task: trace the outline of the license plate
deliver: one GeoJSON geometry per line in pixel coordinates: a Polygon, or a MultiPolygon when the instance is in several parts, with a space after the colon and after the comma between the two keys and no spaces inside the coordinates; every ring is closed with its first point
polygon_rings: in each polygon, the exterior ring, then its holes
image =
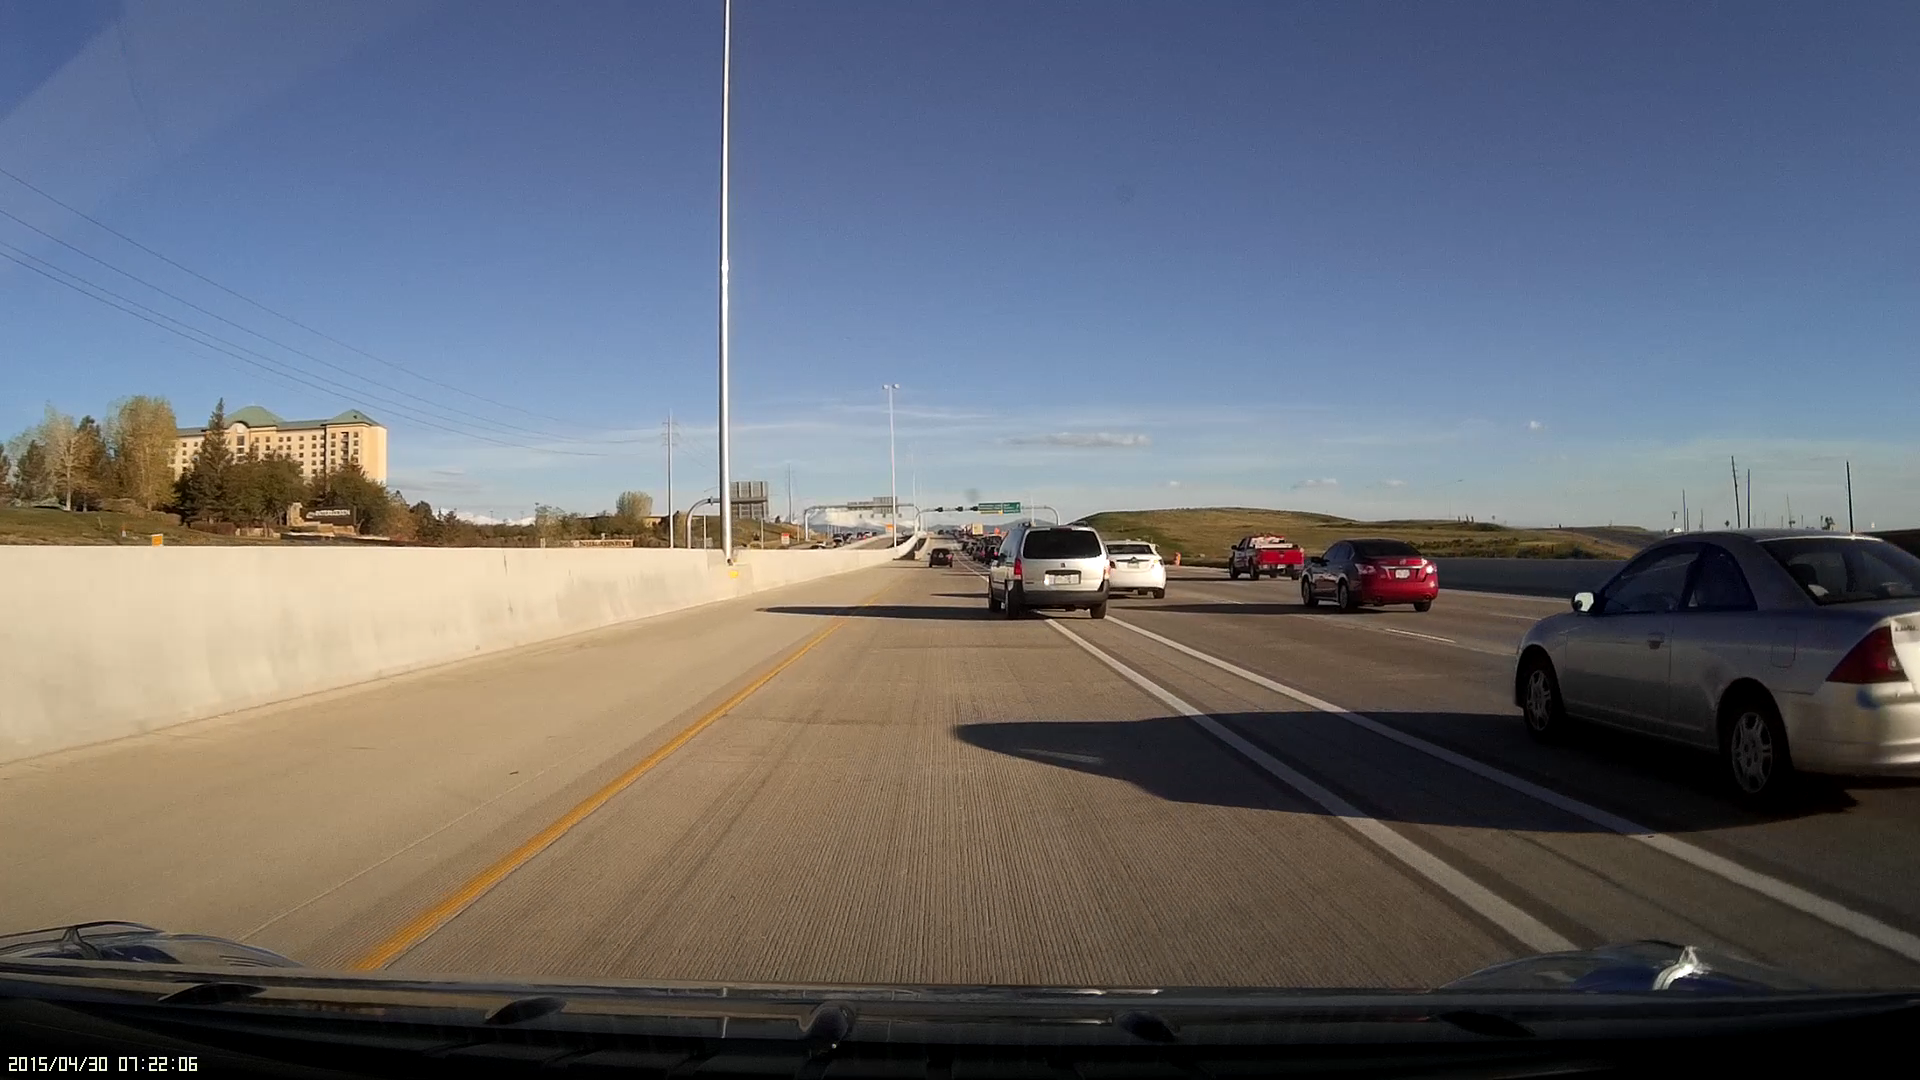
{"type": "Polygon", "coordinates": [[[1397,579],[1408,579],[1411,575],[1411,571],[1406,569],[1396,569],[1392,575],[1397,579]]]}
{"type": "Polygon", "coordinates": [[[1044,583],[1048,585],[1065,585],[1078,584],[1080,580],[1080,573],[1076,571],[1045,574],[1044,583]]]}

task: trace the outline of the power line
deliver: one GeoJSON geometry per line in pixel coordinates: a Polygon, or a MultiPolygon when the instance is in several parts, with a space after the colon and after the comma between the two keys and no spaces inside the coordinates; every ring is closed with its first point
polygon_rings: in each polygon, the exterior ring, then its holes
{"type": "MultiPolygon", "coordinates": [[[[150,282],[86,251],[0,207],[0,215],[122,276],[207,316],[259,339],[354,378],[422,403],[425,407],[460,414],[505,434],[515,432],[561,442],[594,445],[596,441],[571,438],[502,422],[430,399],[363,375],[247,327],[150,282]]],[[[462,423],[450,417],[440,417],[450,423],[462,423]]],[[[635,442],[640,440],[606,440],[606,442],[635,442]]]]}
{"type": "Polygon", "coordinates": [[[483,396],[454,385],[416,372],[405,366],[340,340],[221,283],[173,259],[58,198],[4,167],[0,167],[0,173],[21,186],[155,258],[216,288],[254,307],[335,345],[404,373],[412,377],[488,404],[563,425],[588,427],[573,421],[540,413],[483,396]]]}
{"type": "MultiPolygon", "coordinates": [[[[433,420],[413,414],[411,410],[397,404],[337,383],[328,386],[248,358],[240,353],[248,351],[274,364],[272,358],[231,342],[148,307],[28,254],[0,241],[0,256],[71,290],[203,347],[219,352],[285,380],[290,380],[329,394],[344,392],[380,401],[405,419],[457,435],[508,447],[569,456],[602,457],[609,455],[580,451],[563,450],[504,441],[482,434],[446,426],[433,420]],[[84,284],[85,289],[34,264],[39,261],[54,271],[84,284]],[[192,334],[170,325],[168,321],[187,328],[192,334]]],[[[324,377],[313,376],[325,382],[324,377]]]]}

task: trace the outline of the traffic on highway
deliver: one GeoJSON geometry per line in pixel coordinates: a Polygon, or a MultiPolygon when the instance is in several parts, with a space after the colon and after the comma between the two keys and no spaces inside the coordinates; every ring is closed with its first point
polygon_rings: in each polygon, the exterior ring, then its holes
{"type": "Polygon", "coordinates": [[[1907,1073],[1920,996],[1920,454],[1911,390],[1920,335],[1920,2],[1029,3],[68,0],[3,8],[0,170],[0,1059],[8,1073],[160,1072],[252,1077],[589,1076],[1111,1080],[1907,1073]]]}
{"type": "MultiPolygon", "coordinates": [[[[1835,707],[1856,695],[1882,703],[1874,771],[1911,775],[1911,661],[1920,560],[1879,540],[1842,536],[1706,534],[1656,546],[1595,594],[1572,600],[1449,590],[1428,609],[1308,606],[1287,582],[1252,586],[1216,569],[1160,566],[1165,591],[1114,587],[1118,559],[1152,560],[1151,545],[1079,527],[1013,524],[991,558],[932,559],[932,551],[984,550],[960,537],[916,537],[888,564],[301,703],[0,768],[0,809],[37,826],[0,835],[9,859],[44,871],[0,880],[0,906],[43,933],[0,942],[0,978],[67,957],[219,964],[285,965],[274,1000],[297,1001],[305,968],[420,978],[485,973],[499,1003],[549,992],[542,981],[612,979],[760,986],[794,1003],[829,982],[854,1023],[890,1016],[877,988],[904,985],[1389,988],[1586,986],[1592,993],[1684,988],[1754,996],[1805,986],[1891,992],[1913,984],[1920,961],[1916,786],[1811,772],[1830,765],[1795,742],[1866,730],[1835,707]],[[1677,706],[1720,677],[1732,754],[1625,722],[1582,695],[1585,685],[1656,684],[1643,621],[1668,617],[1675,663],[1702,665],[1668,696],[1677,706]],[[1694,617],[1718,626],[1804,623],[1807,662],[1835,665],[1805,694],[1764,630],[1682,648],[1694,617]],[[1755,680],[1770,694],[1771,782],[1757,793],[1739,726],[1760,707],[1755,680]],[[1589,677],[1578,640],[1601,631],[1634,641],[1589,677]],[[573,706],[526,725],[526,704],[564,685],[573,706]],[[1542,731],[1536,675],[1546,662],[1559,690],[1542,731]],[[1677,600],[1648,600],[1643,564],[1677,600]],[[302,860],[264,857],[292,841],[302,860]]],[[[1221,1003],[1174,996],[1130,1024],[1197,1024],[1221,1003]]],[[[297,1041],[298,1008],[272,1021],[297,1041]]]]}

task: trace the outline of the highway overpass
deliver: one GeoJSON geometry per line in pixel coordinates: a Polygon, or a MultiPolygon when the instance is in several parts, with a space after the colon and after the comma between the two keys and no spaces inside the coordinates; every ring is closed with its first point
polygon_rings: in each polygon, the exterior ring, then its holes
{"type": "Polygon", "coordinates": [[[1427,987],[1521,953],[1650,937],[1729,949],[1833,986],[1911,985],[1920,979],[1920,788],[1894,783],[1820,785],[1788,810],[1763,816],[1729,804],[1687,754],[1596,734],[1553,748],[1528,741],[1510,698],[1512,645],[1525,626],[1564,600],[1450,591],[1430,613],[1305,610],[1292,582],[1229,582],[1216,571],[1174,570],[1166,600],[1116,600],[1110,617],[989,618],[975,568],[891,561],[262,708],[0,766],[0,911],[11,928],[115,918],[247,940],[316,965],[411,971],[751,981],[1427,987]]]}

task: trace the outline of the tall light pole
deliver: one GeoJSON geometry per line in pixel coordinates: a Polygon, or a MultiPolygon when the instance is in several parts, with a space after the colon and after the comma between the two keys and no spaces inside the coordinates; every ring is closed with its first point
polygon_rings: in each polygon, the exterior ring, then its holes
{"type": "Polygon", "coordinates": [[[673,462],[673,450],[676,439],[676,430],[671,409],[663,437],[666,448],[666,507],[667,531],[670,549],[676,546],[674,533],[673,462]]]}
{"type": "Polygon", "coordinates": [[[894,393],[900,388],[900,384],[891,383],[882,385],[888,397],[890,489],[890,516],[893,526],[891,530],[893,539],[897,541],[898,537],[897,469],[895,449],[894,393]]]}
{"type": "Polygon", "coordinates": [[[720,526],[723,552],[728,563],[733,562],[730,464],[730,416],[729,393],[730,327],[729,287],[730,193],[730,89],[731,35],[731,0],[725,0],[723,31],[722,121],[718,330],[718,451],[720,526]]]}

